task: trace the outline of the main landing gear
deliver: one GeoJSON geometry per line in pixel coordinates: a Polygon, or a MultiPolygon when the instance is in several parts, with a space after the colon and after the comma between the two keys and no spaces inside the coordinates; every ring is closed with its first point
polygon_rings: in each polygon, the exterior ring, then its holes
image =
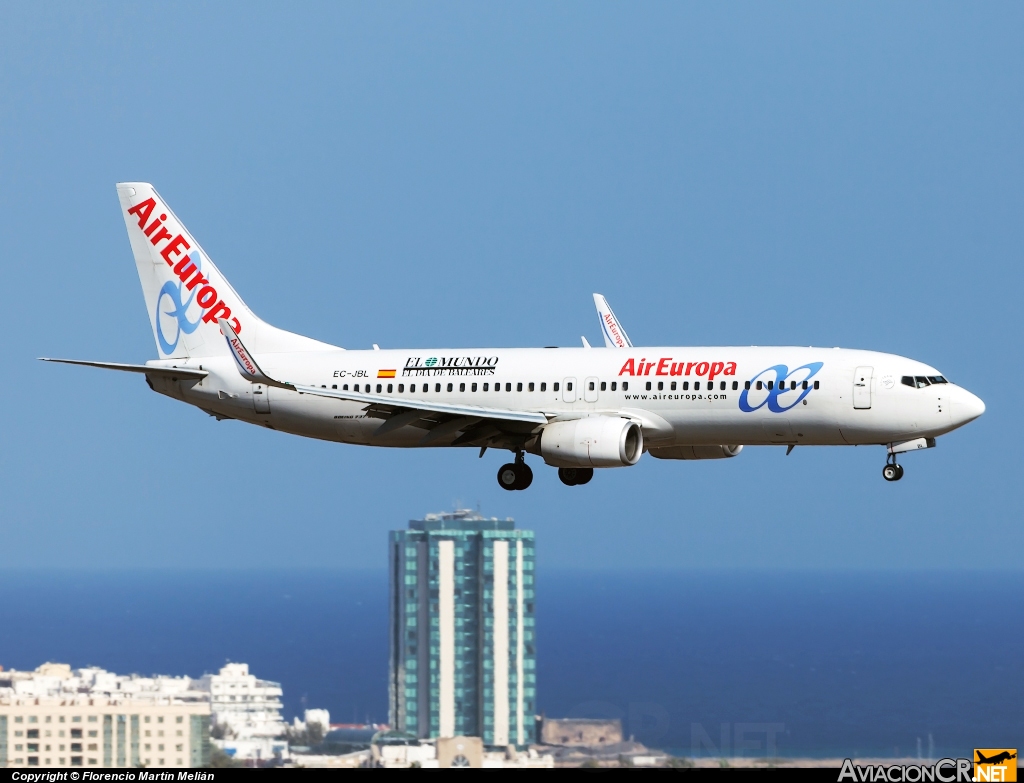
{"type": "Polygon", "coordinates": [[[503,489],[511,491],[516,490],[525,490],[531,485],[533,478],[533,473],[531,469],[525,462],[523,452],[518,452],[514,463],[509,463],[502,465],[497,474],[498,483],[503,489]]]}
{"type": "Polygon", "coordinates": [[[900,480],[904,474],[904,470],[902,466],[896,463],[896,455],[891,453],[887,459],[887,463],[883,469],[883,475],[884,479],[891,482],[900,480]]]}
{"type": "Polygon", "coordinates": [[[587,484],[592,479],[594,472],[592,468],[558,468],[558,476],[562,483],[568,486],[574,486],[587,484]]]}

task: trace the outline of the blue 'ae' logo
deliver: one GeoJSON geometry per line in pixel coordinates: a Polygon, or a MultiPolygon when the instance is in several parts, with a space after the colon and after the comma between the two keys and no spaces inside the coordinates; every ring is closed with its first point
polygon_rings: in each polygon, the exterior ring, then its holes
{"type": "Polygon", "coordinates": [[[739,408],[745,412],[753,412],[767,405],[769,410],[775,413],[781,413],[789,410],[802,402],[813,389],[813,385],[808,381],[821,370],[824,362],[812,362],[789,371],[787,365],[781,364],[765,369],[750,380],[750,388],[746,388],[740,393],[739,408]],[[757,382],[761,381],[761,389],[757,388],[757,382]],[[808,382],[806,388],[802,385],[808,382]]]}
{"type": "MultiPolygon", "coordinates": [[[[189,334],[194,333],[201,323],[202,311],[195,321],[188,320],[187,312],[195,297],[197,292],[191,292],[187,301],[182,302],[182,291],[183,283],[173,280],[165,282],[158,295],[155,318],[157,339],[161,350],[164,354],[170,355],[175,350],[182,333],[189,334]],[[164,331],[164,315],[174,319],[174,340],[168,340],[164,331]],[[170,300],[171,310],[161,310],[161,304],[165,298],[170,300]]],[[[201,269],[201,254],[197,251],[191,254],[190,259],[197,270],[201,269]]]]}

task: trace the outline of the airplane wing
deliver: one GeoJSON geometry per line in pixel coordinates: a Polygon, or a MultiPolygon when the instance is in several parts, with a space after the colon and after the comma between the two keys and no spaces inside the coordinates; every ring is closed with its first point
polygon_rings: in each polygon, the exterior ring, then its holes
{"type": "Polygon", "coordinates": [[[598,314],[606,348],[627,348],[633,346],[604,296],[594,292],[593,297],[598,314]]]}
{"type": "Polygon", "coordinates": [[[188,368],[182,368],[163,366],[141,365],[52,358],[42,358],[38,360],[49,362],[95,367],[105,369],[169,377],[176,379],[192,379],[199,380],[207,376],[209,372],[188,368]]]}
{"type": "Polygon", "coordinates": [[[373,437],[381,437],[405,425],[421,427],[428,430],[420,445],[454,439],[449,445],[496,445],[500,443],[520,443],[526,440],[539,425],[547,424],[550,419],[544,412],[514,410],[481,406],[448,403],[425,399],[399,398],[389,395],[354,392],[276,380],[263,372],[227,321],[221,319],[220,324],[240,374],[251,381],[296,391],[303,394],[366,404],[365,411],[369,417],[386,419],[373,437]]]}

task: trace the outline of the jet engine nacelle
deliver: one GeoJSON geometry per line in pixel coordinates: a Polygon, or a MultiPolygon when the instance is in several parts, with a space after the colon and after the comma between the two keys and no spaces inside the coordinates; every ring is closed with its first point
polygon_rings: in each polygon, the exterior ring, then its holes
{"type": "Polygon", "coordinates": [[[653,457],[661,459],[690,460],[698,460],[731,458],[737,456],[743,449],[743,445],[685,445],[650,449],[649,452],[653,457]]]}
{"type": "Polygon", "coordinates": [[[615,416],[591,416],[569,421],[554,422],[545,426],[540,435],[539,452],[547,464],[558,467],[618,467],[635,465],[643,453],[643,436],[641,427],[637,422],[615,416]]]}

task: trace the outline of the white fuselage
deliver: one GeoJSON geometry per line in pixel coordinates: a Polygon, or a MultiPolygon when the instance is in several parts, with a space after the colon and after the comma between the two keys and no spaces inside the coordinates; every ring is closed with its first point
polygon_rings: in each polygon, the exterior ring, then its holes
{"type": "MultiPolygon", "coordinates": [[[[365,391],[393,398],[397,407],[421,401],[542,412],[552,420],[604,414],[633,419],[642,425],[645,448],[697,444],[746,444],[844,445],[883,444],[940,436],[976,418],[985,410],[981,400],[952,382],[907,386],[903,378],[941,378],[937,369],[900,356],[863,350],[789,347],[648,347],[623,349],[591,348],[521,349],[337,350],[260,355],[263,371],[283,381],[326,389],[365,391]]],[[[303,436],[348,443],[395,447],[448,446],[454,438],[426,439],[423,428],[403,425],[377,436],[383,418],[369,416],[364,402],[325,398],[245,381],[228,355],[173,361],[175,366],[206,370],[210,374],[198,382],[150,379],[154,389],[216,414],[303,436]]]]}

